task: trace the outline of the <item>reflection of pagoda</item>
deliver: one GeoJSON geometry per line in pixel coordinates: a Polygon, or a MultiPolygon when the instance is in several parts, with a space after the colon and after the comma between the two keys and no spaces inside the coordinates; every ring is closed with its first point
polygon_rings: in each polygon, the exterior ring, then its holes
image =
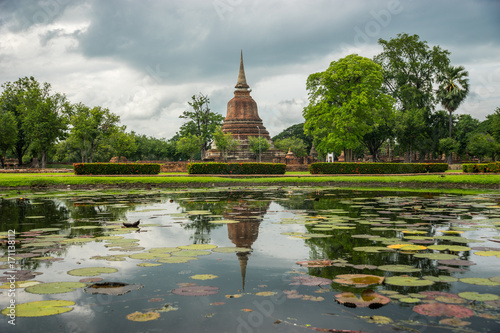
{"type": "MultiPolygon", "coordinates": [[[[260,224],[263,215],[267,212],[270,202],[246,202],[242,202],[223,213],[225,218],[239,221],[239,223],[233,223],[227,224],[228,232],[228,237],[236,247],[251,248],[252,244],[257,240],[259,231],[260,224]],[[258,203],[260,206],[255,206],[258,203]]],[[[237,255],[240,265],[242,280],[242,291],[245,287],[245,280],[247,264],[250,252],[238,252],[237,255]]]]}
{"type": "MultiPolygon", "coordinates": [[[[249,140],[250,137],[260,137],[264,138],[271,144],[271,148],[266,152],[261,154],[261,161],[272,162],[275,157],[284,156],[283,152],[276,150],[271,140],[269,133],[263,124],[263,120],[259,117],[257,104],[250,95],[251,89],[247,83],[244,69],[242,52],[241,54],[240,65],[237,83],[235,87],[234,96],[227,104],[227,113],[222,128],[223,133],[232,133],[233,137],[239,140],[240,144],[236,151],[228,157],[231,160],[243,161],[244,160],[255,161],[255,155],[250,151],[249,140]]],[[[207,152],[205,159],[220,159],[220,152],[216,149],[212,149],[207,152]]]]}

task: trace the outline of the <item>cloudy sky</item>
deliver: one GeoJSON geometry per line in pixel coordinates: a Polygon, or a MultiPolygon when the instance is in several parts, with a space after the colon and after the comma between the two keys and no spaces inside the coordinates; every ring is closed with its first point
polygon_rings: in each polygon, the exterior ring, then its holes
{"type": "Polygon", "coordinates": [[[137,133],[157,137],[171,138],[183,122],[178,116],[185,110],[192,95],[202,93],[209,96],[212,110],[226,116],[226,104],[232,97],[238,73],[240,50],[243,50],[247,81],[253,90],[252,95],[259,107],[259,114],[272,137],[291,125],[302,122],[302,109],[307,104],[306,79],[309,74],[325,70],[330,62],[354,53],[371,58],[382,51],[377,39],[391,39],[399,33],[417,34],[430,45],[438,45],[450,51],[452,64],[465,66],[470,73],[471,95],[457,113],[468,113],[481,120],[500,106],[500,0],[350,0],[247,0],[31,0],[0,0],[0,83],[32,75],[40,82],[50,82],[54,91],[66,94],[71,102],[106,107],[121,117],[121,123],[137,133]]]}

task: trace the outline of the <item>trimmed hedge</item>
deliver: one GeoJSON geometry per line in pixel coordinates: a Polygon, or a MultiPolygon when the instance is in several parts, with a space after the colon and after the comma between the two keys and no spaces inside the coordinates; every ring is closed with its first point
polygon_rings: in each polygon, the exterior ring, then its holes
{"type": "Polygon", "coordinates": [[[189,163],[187,166],[187,170],[189,174],[260,174],[284,174],[286,170],[286,164],[282,163],[230,163],[208,162],[202,163],[189,163]]]}
{"type": "Polygon", "coordinates": [[[74,171],[75,175],[111,175],[150,174],[159,174],[160,170],[160,164],[155,164],[147,163],[149,164],[125,163],[73,163],[74,171]]]}
{"type": "Polygon", "coordinates": [[[481,163],[471,164],[473,163],[467,164],[462,164],[462,168],[463,172],[470,173],[499,173],[500,171],[500,162],[495,162],[491,163],[481,163]]]}
{"type": "Polygon", "coordinates": [[[445,172],[448,168],[448,163],[353,163],[337,162],[333,163],[322,162],[318,163],[312,163],[309,167],[310,174],[393,174],[416,173],[445,172]]]}

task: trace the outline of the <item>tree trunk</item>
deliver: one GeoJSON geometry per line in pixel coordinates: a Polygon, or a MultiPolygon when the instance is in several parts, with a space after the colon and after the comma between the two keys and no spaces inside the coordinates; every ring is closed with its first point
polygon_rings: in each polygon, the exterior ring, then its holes
{"type": "Polygon", "coordinates": [[[452,111],[449,111],[449,137],[451,140],[452,136],[452,111]]]}
{"type": "Polygon", "coordinates": [[[41,156],[41,167],[42,169],[46,169],[47,160],[47,156],[46,151],[45,149],[42,149],[41,156]]]}

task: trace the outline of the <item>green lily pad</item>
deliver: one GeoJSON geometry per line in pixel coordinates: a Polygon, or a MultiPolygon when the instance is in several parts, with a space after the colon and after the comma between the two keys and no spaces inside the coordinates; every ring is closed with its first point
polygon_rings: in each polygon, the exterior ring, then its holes
{"type": "Polygon", "coordinates": [[[154,253],[151,252],[147,253],[137,253],[129,255],[130,258],[133,259],[148,260],[160,258],[166,258],[171,256],[171,254],[169,253],[154,253]]]}
{"type": "Polygon", "coordinates": [[[186,263],[193,260],[198,260],[198,258],[194,257],[172,257],[170,258],[166,258],[157,260],[157,262],[162,263],[186,263]]]}
{"type": "Polygon", "coordinates": [[[89,268],[84,268],[74,269],[67,272],[67,274],[75,276],[97,276],[101,274],[108,273],[114,273],[118,271],[118,269],[110,267],[87,267],[89,268]]]}
{"type": "Polygon", "coordinates": [[[499,258],[500,258],[500,251],[478,251],[473,253],[476,255],[483,256],[489,257],[490,256],[495,256],[499,258]]]}
{"type": "Polygon", "coordinates": [[[217,245],[209,244],[190,244],[192,245],[181,246],[177,247],[184,250],[208,250],[217,248],[217,245]]]}
{"type": "Polygon", "coordinates": [[[85,287],[86,285],[85,283],[77,282],[51,282],[49,283],[42,283],[30,286],[25,288],[25,291],[30,293],[37,294],[50,294],[65,293],[74,291],[75,289],[85,287]]]}
{"type": "Polygon", "coordinates": [[[200,280],[206,280],[218,278],[218,276],[217,275],[209,274],[198,274],[190,277],[191,279],[200,280]]]}
{"type": "Polygon", "coordinates": [[[149,250],[149,252],[154,253],[168,253],[181,251],[181,249],[177,247],[162,247],[160,248],[153,248],[149,250]]]}
{"type": "Polygon", "coordinates": [[[192,211],[187,211],[186,213],[190,215],[209,215],[213,213],[207,210],[194,210],[192,211]]]}
{"type": "Polygon", "coordinates": [[[417,303],[421,302],[421,300],[420,298],[410,297],[402,297],[404,298],[399,298],[399,301],[405,303],[417,303]]]}
{"type": "Polygon", "coordinates": [[[461,278],[460,281],[465,283],[477,285],[492,286],[496,286],[500,285],[500,282],[496,282],[486,278],[461,278]]]}
{"type": "Polygon", "coordinates": [[[229,253],[246,252],[250,252],[253,250],[249,248],[237,247],[219,247],[214,249],[211,251],[218,253],[229,253]]]}
{"type": "Polygon", "coordinates": [[[458,294],[458,295],[463,298],[469,300],[484,302],[485,301],[494,301],[500,299],[500,296],[493,294],[487,294],[489,293],[482,294],[475,292],[462,292],[458,294]]]}
{"type": "Polygon", "coordinates": [[[224,220],[213,220],[209,221],[210,223],[217,224],[227,224],[238,223],[241,221],[226,219],[222,219],[224,220]]]}
{"type": "Polygon", "coordinates": [[[157,319],[160,317],[160,313],[151,311],[145,313],[137,312],[139,311],[132,313],[127,315],[127,319],[132,321],[141,322],[149,321],[157,319]]]}
{"type": "Polygon", "coordinates": [[[406,273],[413,272],[419,272],[422,270],[409,265],[383,265],[378,267],[380,270],[392,272],[408,272],[406,273]]]}
{"type": "Polygon", "coordinates": [[[415,254],[414,257],[419,258],[424,258],[438,260],[444,260],[455,259],[459,257],[456,255],[444,253],[417,253],[419,254],[415,254]]]}
{"type": "Polygon", "coordinates": [[[152,267],[161,266],[161,263],[140,263],[138,264],[137,265],[137,266],[142,267],[152,267]]]}
{"type": "Polygon", "coordinates": [[[333,281],[338,283],[357,286],[358,287],[365,287],[369,285],[376,284],[380,284],[384,281],[384,277],[377,276],[373,275],[361,274],[344,274],[342,275],[337,275],[333,281]]]}
{"type": "Polygon", "coordinates": [[[437,276],[424,276],[422,277],[423,279],[435,282],[448,282],[446,283],[457,282],[458,280],[458,278],[452,277],[450,276],[441,275],[437,276]]]}
{"type": "Polygon", "coordinates": [[[376,246],[366,246],[364,247],[354,247],[353,250],[356,251],[372,253],[385,252],[391,252],[395,250],[386,247],[376,246]]]}
{"type": "Polygon", "coordinates": [[[210,251],[198,250],[183,250],[181,251],[172,253],[172,256],[189,257],[193,257],[207,255],[211,254],[211,252],[210,251]]]}
{"type": "MultiPolygon", "coordinates": [[[[15,313],[16,317],[39,317],[53,315],[68,312],[74,309],[70,307],[76,304],[76,303],[72,301],[62,300],[46,300],[44,301],[39,301],[17,304],[16,303],[15,313]]],[[[7,316],[10,314],[10,309],[6,307],[1,313],[7,316]]]]}
{"type": "Polygon", "coordinates": [[[418,277],[400,276],[395,276],[391,277],[387,277],[385,280],[385,283],[390,285],[403,286],[411,286],[415,287],[424,286],[428,286],[434,284],[434,282],[432,281],[416,278],[418,277]]]}
{"type": "Polygon", "coordinates": [[[432,246],[428,246],[428,248],[434,250],[443,251],[448,250],[453,252],[470,251],[471,249],[470,247],[454,245],[430,245],[432,246]]]}

